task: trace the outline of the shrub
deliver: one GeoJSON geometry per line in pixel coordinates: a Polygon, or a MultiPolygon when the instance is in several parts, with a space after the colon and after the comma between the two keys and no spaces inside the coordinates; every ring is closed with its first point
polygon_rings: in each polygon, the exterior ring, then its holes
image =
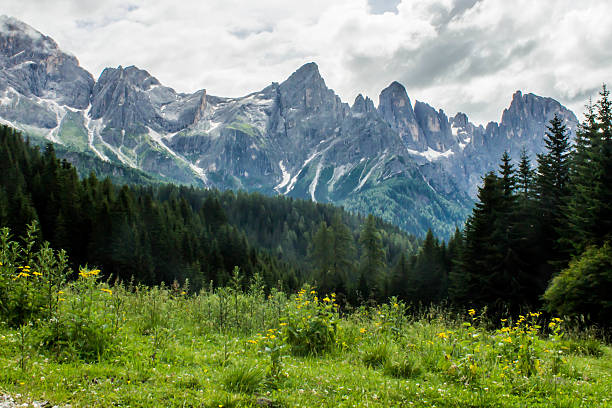
{"type": "Polygon", "coordinates": [[[22,245],[11,239],[9,228],[0,228],[0,318],[13,327],[17,327],[40,320],[50,321],[56,314],[59,302],[57,293],[65,282],[68,271],[68,261],[65,251],[54,252],[46,242],[39,246],[37,238],[39,233],[37,224],[33,223],[27,226],[26,236],[22,245]]]}
{"type": "Polygon", "coordinates": [[[283,328],[283,336],[293,353],[298,355],[317,354],[327,351],[335,345],[338,317],[337,306],[335,302],[335,295],[326,296],[322,299],[318,298],[316,291],[307,287],[302,289],[287,307],[286,315],[281,323],[283,328]]]}
{"type": "Polygon", "coordinates": [[[45,324],[40,330],[40,342],[47,348],[68,356],[75,356],[89,361],[98,359],[108,351],[112,343],[113,337],[113,318],[105,306],[105,298],[112,296],[112,290],[102,287],[98,282],[100,270],[80,269],[79,278],[70,283],[66,291],[59,291],[59,300],[61,304],[56,317],[45,324]]]}
{"type": "Polygon", "coordinates": [[[609,242],[602,247],[592,247],[588,249],[579,257],[571,262],[568,268],[564,270],[552,280],[544,295],[548,312],[555,312],[563,316],[576,317],[583,315],[590,321],[608,327],[612,321],[612,302],[609,291],[612,286],[612,248],[609,242]]]}

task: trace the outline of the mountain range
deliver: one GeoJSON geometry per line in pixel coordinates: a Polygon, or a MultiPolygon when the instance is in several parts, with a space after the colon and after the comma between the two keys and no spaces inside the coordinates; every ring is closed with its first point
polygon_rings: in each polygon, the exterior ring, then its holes
{"type": "Polygon", "coordinates": [[[351,106],[327,87],[315,63],[306,63],[281,83],[274,82],[262,90],[237,98],[213,96],[202,90],[191,93],[180,93],[162,84],[146,71],[133,66],[104,69],[97,80],[79,65],[77,58],[61,50],[53,39],[14,18],[2,16],[0,20],[0,122],[15,127],[40,144],[51,142],[79,168],[79,163],[102,163],[109,173],[134,169],[152,179],[222,189],[240,189],[333,203],[352,211],[372,213],[420,236],[430,228],[440,236],[447,236],[464,222],[471,210],[481,177],[486,171],[495,170],[505,149],[517,160],[523,147],[533,157],[544,150],[543,138],[547,123],[557,113],[573,133],[577,126],[577,116],[554,99],[517,91],[498,123],[492,121],[485,126],[472,124],[465,112],[449,117],[441,110],[419,101],[412,103],[404,86],[394,81],[380,93],[377,107],[369,97],[358,95],[351,106]]]}

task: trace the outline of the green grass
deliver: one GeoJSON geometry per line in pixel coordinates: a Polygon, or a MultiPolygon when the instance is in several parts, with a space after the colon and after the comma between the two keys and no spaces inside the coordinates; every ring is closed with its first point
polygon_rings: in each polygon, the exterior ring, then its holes
{"type": "Polygon", "coordinates": [[[76,149],[77,151],[82,152],[87,151],[89,148],[88,135],[83,122],[83,117],[78,113],[69,111],[67,112],[60,125],[59,137],[66,145],[76,149]]]}
{"type": "MultiPolygon", "coordinates": [[[[118,285],[111,287],[98,279],[98,272],[83,270],[78,279],[65,285],[50,320],[44,309],[25,325],[0,325],[0,394],[21,395],[21,400],[47,400],[54,404],[87,407],[129,406],[134,407],[232,407],[267,406],[286,407],[607,407],[612,393],[612,350],[583,332],[568,336],[560,320],[549,321],[536,313],[504,322],[497,328],[476,310],[459,316],[435,307],[419,315],[409,315],[407,306],[395,299],[374,308],[362,307],[341,316],[332,296],[322,296],[308,288],[290,296],[276,290],[265,296],[256,280],[247,288],[226,288],[194,294],[179,286],[149,288],[118,285]],[[84,337],[99,342],[94,348],[84,337]],[[304,347],[313,351],[304,355],[304,347]]],[[[44,268],[12,269],[0,264],[0,284],[34,301],[45,277],[33,273],[44,268]],[[27,271],[28,275],[13,279],[18,271],[27,271]]]]}

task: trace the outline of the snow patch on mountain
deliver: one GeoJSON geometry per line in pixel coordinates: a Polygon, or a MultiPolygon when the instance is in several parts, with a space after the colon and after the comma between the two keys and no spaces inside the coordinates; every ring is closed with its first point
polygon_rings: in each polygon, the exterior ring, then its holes
{"type": "Polygon", "coordinates": [[[443,157],[451,157],[454,153],[451,148],[443,152],[435,150],[430,147],[425,151],[418,151],[410,149],[406,149],[411,154],[424,157],[430,162],[435,161],[443,157]]]}
{"type": "Polygon", "coordinates": [[[292,179],[284,194],[287,194],[292,191],[297,181],[299,176],[305,167],[316,157],[321,153],[319,152],[315,152],[308,158],[306,160],[300,169],[292,179]]]}
{"type": "Polygon", "coordinates": [[[309,187],[309,191],[312,201],[316,202],[315,194],[317,185],[319,180],[321,170],[323,166],[323,158],[321,158],[321,159],[317,165],[315,176],[309,187]]]}
{"type": "Polygon", "coordinates": [[[279,168],[281,169],[282,177],[281,182],[274,188],[278,193],[284,187],[291,181],[291,176],[290,174],[286,169],[284,165],[283,160],[280,160],[278,164],[279,164],[279,168]]]}

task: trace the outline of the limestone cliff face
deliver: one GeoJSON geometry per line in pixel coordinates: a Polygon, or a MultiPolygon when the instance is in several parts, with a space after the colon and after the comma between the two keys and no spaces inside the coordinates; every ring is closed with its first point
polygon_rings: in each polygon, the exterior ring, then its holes
{"type": "Polygon", "coordinates": [[[426,150],[427,144],[422,129],[419,125],[414,111],[411,102],[403,85],[394,81],[386,88],[381,93],[379,97],[379,105],[378,109],[380,114],[384,119],[400,136],[405,143],[407,147],[417,150],[426,150]]]}
{"type": "Polygon", "coordinates": [[[0,98],[6,98],[10,103],[0,103],[0,116],[9,121],[21,121],[22,123],[47,129],[52,129],[59,125],[58,120],[53,109],[56,105],[64,105],[74,109],[85,109],[89,104],[89,99],[94,82],[92,75],[80,67],[76,58],[61,51],[54,40],[39,33],[23,22],[6,16],[0,16],[0,98]],[[47,103],[41,102],[39,98],[46,99],[47,103]],[[51,110],[46,105],[52,105],[51,110]]]}

